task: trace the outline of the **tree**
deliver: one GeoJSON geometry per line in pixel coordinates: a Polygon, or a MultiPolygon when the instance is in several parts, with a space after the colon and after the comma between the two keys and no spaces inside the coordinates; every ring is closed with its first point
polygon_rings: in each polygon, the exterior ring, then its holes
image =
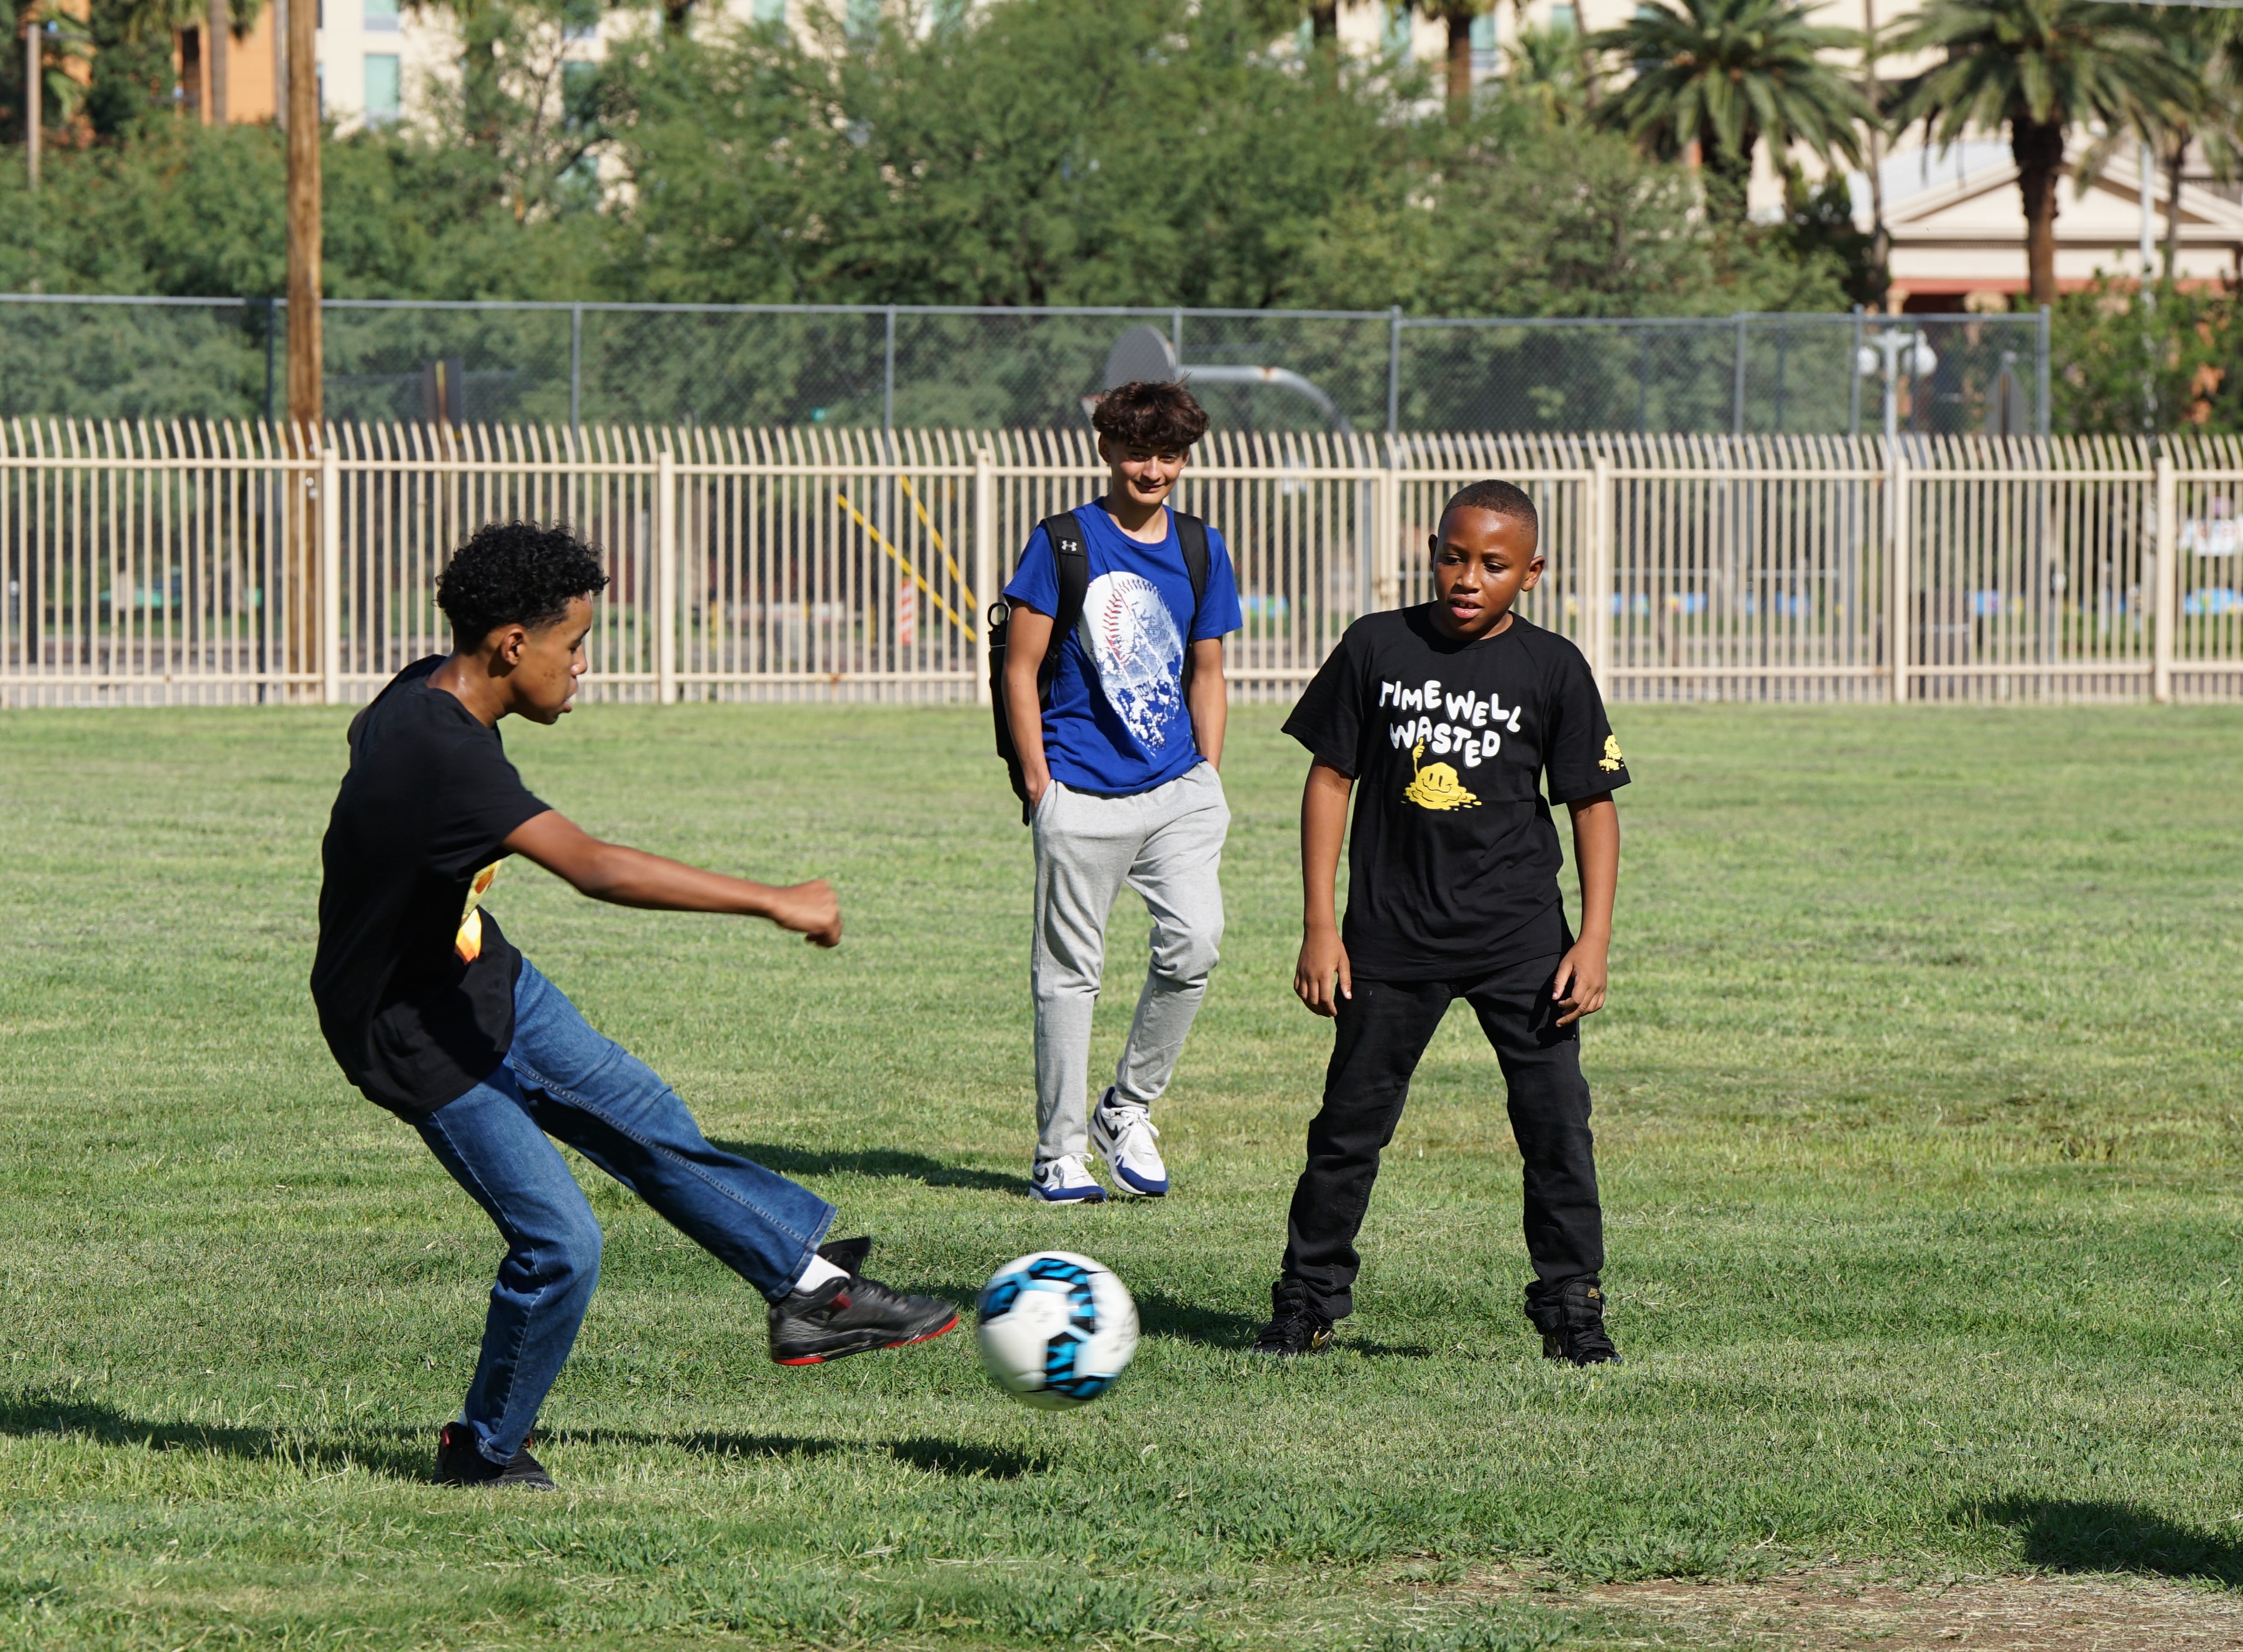
{"type": "Polygon", "coordinates": [[[1675,0],[1643,7],[1627,24],[1591,37],[1591,49],[1620,57],[1634,66],[1634,78],[1600,104],[1598,118],[1660,158],[1676,159],[1694,142],[1711,185],[1708,194],[1716,210],[1740,225],[1747,217],[1747,193],[1757,145],[1768,139],[1780,160],[1801,146],[1824,160],[1861,164],[1861,132],[1876,117],[1859,91],[1823,54],[1853,44],[1848,31],[1813,25],[1799,0],[1675,0]]]}
{"type": "Polygon", "coordinates": [[[1580,124],[1588,118],[1595,105],[1597,90],[1593,63],[1585,56],[1578,31],[1566,29],[1533,29],[1522,27],[1505,48],[1505,70],[1500,84],[1504,101],[1532,110],[1543,125],[1552,128],[1580,124]]]}
{"type": "Polygon", "coordinates": [[[1415,0],[1419,11],[1445,26],[1445,104],[1451,122],[1462,122],[1470,112],[1472,91],[1472,28],[1477,18],[1492,10],[1494,0],[1415,0]]]}
{"type": "Polygon", "coordinates": [[[1903,24],[1896,46],[1903,51],[1939,51],[1944,57],[1902,100],[1894,115],[1901,124],[1921,119],[1928,137],[1950,144],[1970,130],[2008,128],[2025,218],[2030,302],[2052,305],[2057,296],[2054,229],[2069,128],[2091,122],[2139,128],[2163,105],[2186,104],[2192,92],[2169,46],[2134,8],[2093,0],[1932,0],[1903,24]]]}

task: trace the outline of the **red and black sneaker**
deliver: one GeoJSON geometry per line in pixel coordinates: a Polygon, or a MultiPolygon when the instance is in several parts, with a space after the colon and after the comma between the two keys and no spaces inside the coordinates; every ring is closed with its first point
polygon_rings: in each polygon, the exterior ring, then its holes
{"type": "Polygon", "coordinates": [[[556,1490],[554,1481],[529,1451],[527,1440],[506,1465],[494,1463],[481,1451],[472,1429],[458,1423],[447,1424],[440,1433],[436,1464],[436,1477],[440,1484],[547,1491],[556,1490]]]}
{"type": "Polygon", "coordinates": [[[899,1346],[939,1337],[957,1326],[960,1313],[954,1306],[939,1299],[903,1294],[859,1272],[870,1241],[852,1239],[821,1247],[820,1255],[849,1271],[847,1279],[831,1279],[813,1291],[796,1292],[769,1307],[770,1358],[778,1364],[797,1366],[820,1363],[876,1349],[899,1346]]]}

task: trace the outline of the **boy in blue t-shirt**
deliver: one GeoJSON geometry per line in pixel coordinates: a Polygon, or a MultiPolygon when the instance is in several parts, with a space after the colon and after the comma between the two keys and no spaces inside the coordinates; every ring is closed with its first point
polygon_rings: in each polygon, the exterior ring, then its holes
{"type": "Polygon", "coordinates": [[[1227,716],[1221,639],[1242,623],[1233,572],[1224,541],[1209,527],[1205,583],[1197,598],[1167,500],[1208,418],[1180,383],[1127,384],[1103,397],[1092,418],[1111,477],[1106,496],[1074,510],[1087,555],[1088,581],[1080,621],[1061,646],[1047,701],[1037,682],[1060,603],[1059,567],[1048,535],[1038,527],[1003,594],[1012,608],[1005,679],[1009,721],[1032,805],[1036,877],[1031,980],[1034,1010],[1039,1135],[1030,1185],[1048,1202],[1100,1202],[1107,1195],[1085,1165],[1090,1146],[1106,1160],[1118,1192],[1156,1198],[1169,1189],[1148,1111],[1168,1085],[1216,960],[1223,923],[1218,866],[1230,816],[1217,774],[1227,716]],[[1110,908],[1125,883],[1144,898],[1153,918],[1150,966],[1114,1082],[1086,1120],[1088,1050],[1110,908]]]}

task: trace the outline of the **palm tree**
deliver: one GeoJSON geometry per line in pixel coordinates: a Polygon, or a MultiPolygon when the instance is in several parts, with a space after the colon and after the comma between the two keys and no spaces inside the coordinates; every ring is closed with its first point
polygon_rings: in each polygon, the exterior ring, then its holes
{"type": "Polygon", "coordinates": [[[1472,32],[1476,18],[1492,10],[1494,0],[1414,0],[1417,9],[1428,18],[1444,24],[1445,30],[1445,109],[1451,120],[1462,121],[1470,112],[1472,88],[1472,32]]]}
{"type": "Polygon", "coordinates": [[[1945,60],[1925,75],[1894,112],[1900,124],[1922,119],[1927,138],[1950,144],[1969,131],[2008,127],[2025,216],[2030,302],[2052,304],[2057,295],[2054,226],[2069,128],[2095,120],[2112,127],[2149,124],[2161,107],[2187,107],[2193,90],[2171,49],[2135,8],[2094,0],[1930,0],[1923,10],[1904,20],[1895,46],[1902,51],[1942,51],[1945,60]]]}
{"type": "Polygon", "coordinates": [[[1617,55],[1634,66],[1634,78],[1600,105],[1598,118],[1658,157],[1676,158],[1694,142],[1714,187],[1708,191],[1724,212],[1741,223],[1755,148],[1764,138],[1780,158],[1802,145],[1821,158],[1861,164],[1861,130],[1874,122],[1875,115],[1857,88],[1823,54],[1854,45],[1850,31],[1815,26],[1808,20],[1812,6],[1792,0],[1674,0],[1641,8],[1628,24],[1590,37],[1593,50],[1617,55]]]}
{"type": "Polygon", "coordinates": [[[1505,99],[1534,110],[1543,125],[1555,130],[1585,119],[1596,104],[1591,65],[1584,60],[1580,36],[1573,30],[1521,28],[1505,49],[1505,68],[1502,83],[1505,99]]]}

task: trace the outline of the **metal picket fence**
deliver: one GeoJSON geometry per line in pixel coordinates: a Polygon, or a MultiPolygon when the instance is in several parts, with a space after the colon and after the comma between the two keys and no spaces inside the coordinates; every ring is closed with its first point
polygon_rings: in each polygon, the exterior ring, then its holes
{"type": "MultiPolygon", "coordinates": [[[[571,521],[603,548],[612,580],[590,640],[593,700],[826,699],[971,702],[984,697],[983,618],[1036,520],[1095,494],[1104,476],[1087,432],[333,425],[316,433],[261,425],[15,422],[0,425],[0,705],[357,702],[446,639],[431,588],[447,554],[480,522],[515,516],[571,521]]],[[[1227,652],[1227,675],[1243,699],[1290,699],[1355,616],[1426,596],[1426,540],[1452,488],[1491,473],[1519,480],[1539,500],[1549,571],[1521,611],[1579,642],[1613,700],[2243,699],[2243,446],[2232,440],[1939,439],[1217,433],[1188,470],[1180,501],[1222,530],[1235,556],[1245,625],[1227,652]]]]}

